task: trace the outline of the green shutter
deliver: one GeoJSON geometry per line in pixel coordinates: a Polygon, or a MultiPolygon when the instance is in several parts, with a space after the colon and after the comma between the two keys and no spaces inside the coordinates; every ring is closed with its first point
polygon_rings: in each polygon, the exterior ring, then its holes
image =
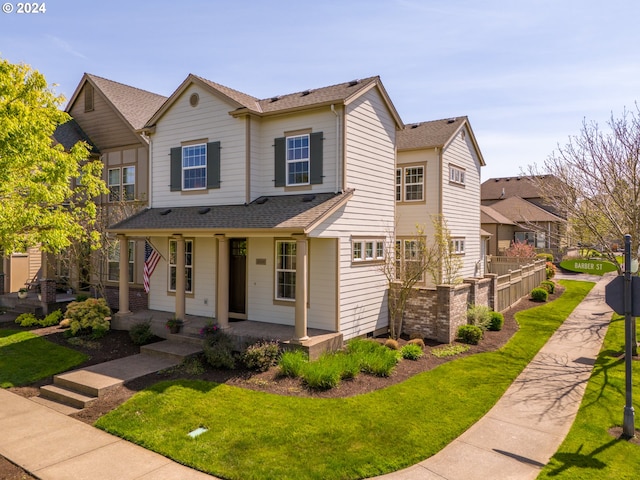
{"type": "Polygon", "coordinates": [[[221,152],[220,154],[221,147],[221,143],[217,141],[213,142],[207,143],[207,188],[212,189],[220,188],[221,152]]]}
{"type": "Polygon", "coordinates": [[[176,147],[170,149],[170,191],[182,191],[182,147],[176,147]]]}
{"type": "Polygon", "coordinates": [[[274,154],[275,166],[275,187],[281,187],[286,186],[286,141],[285,137],[275,138],[274,142],[275,148],[274,147],[275,156],[274,154]]]}
{"type": "Polygon", "coordinates": [[[310,184],[323,184],[323,132],[315,132],[310,134],[310,184]]]}

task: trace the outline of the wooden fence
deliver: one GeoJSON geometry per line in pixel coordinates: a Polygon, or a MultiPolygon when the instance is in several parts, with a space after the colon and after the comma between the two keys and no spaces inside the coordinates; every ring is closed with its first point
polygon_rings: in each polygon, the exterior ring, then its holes
{"type": "MultiPolygon", "coordinates": [[[[498,263],[500,266],[499,270],[508,265],[512,267],[511,269],[507,268],[507,272],[502,274],[498,274],[496,290],[496,306],[493,308],[497,311],[502,311],[508,308],[530,292],[534,288],[540,285],[540,283],[546,279],[546,264],[545,260],[537,260],[527,265],[520,265],[512,263],[502,262],[498,263]]],[[[492,267],[496,265],[492,263],[492,267]]],[[[494,259],[499,257],[493,257],[494,259]]]]}

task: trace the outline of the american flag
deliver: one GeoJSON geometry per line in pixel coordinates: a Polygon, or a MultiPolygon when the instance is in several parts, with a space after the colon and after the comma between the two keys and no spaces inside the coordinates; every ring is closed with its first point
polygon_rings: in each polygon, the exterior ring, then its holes
{"type": "Polygon", "coordinates": [[[157,250],[147,241],[145,241],[145,250],[144,273],[143,278],[144,282],[144,286],[145,292],[149,293],[150,287],[150,278],[161,257],[157,250]]]}

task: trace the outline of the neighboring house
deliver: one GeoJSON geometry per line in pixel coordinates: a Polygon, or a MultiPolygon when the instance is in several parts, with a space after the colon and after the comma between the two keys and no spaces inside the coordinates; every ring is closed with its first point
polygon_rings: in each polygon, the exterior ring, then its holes
{"type": "MultiPolygon", "coordinates": [[[[148,172],[149,138],[138,132],[165,101],[166,97],[97,76],[85,73],[81,79],[65,110],[73,119],[73,123],[79,128],[75,140],[81,139],[87,141],[93,149],[92,153],[100,158],[104,165],[103,179],[111,192],[98,200],[99,208],[96,229],[105,230],[107,225],[133,213],[148,203],[148,172]]],[[[69,277],[69,285],[75,289],[87,288],[90,283],[104,285],[106,295],[112,307],[117,305],[117,291],[119,276],[119,243],[112,241],[100,252],[94,254],[92,262],[86,258],[64,259],[58,261],[58,274],[62,277],[69,277]]],[[[133,240],[127,244],[128,256],[127,266],[132,304],[137,308],[147,308],[146,295],[143,289],[144,242],[133,240]]],[[[69,127],[55,134],[68,149],[75,143],[69,127]]]]}
{"type": "Polygon", "coordinates": [[[517,224],[491,207],[482,205],[481,207],[481,228],[491,235],[487,240],[487,246],[486,251],[487,255],[491,255],[495,256],[504,254],[504,251],[509,248],[515,237],[515,233],[518,228],[517,224]]]}
{"type": "MultiPolygon", "coordinates": [[[[484,276],[485,243],[480,225],[480,170],[485,163],[467,117],[462,117],[424,122],[407,126],[398,133],[396,181],[396,235],[404,251],[403,257],[410,258],[411,238],[415,236],[417,226],[424,229],[429,243],[433,237],[432,218],[444,218],[452,240],[452,252],[462,260],[462,266],[458,273],[458,279],[484,276]]],[[[425,278],[425,285],[432,285],[431,278],[425,278]]]]}
{"type": "MultiPolygon", "coordinates": [[[[182,318],[185,314],[214,318],[223,327],[233,318],[295,326],[295,341],[305,341],[309,327],[342,334],[345,339],[388,329],[387,283],[380,267],[394,224],[394,183],[396,132],[404,126],[378,76],[267,99],[259,99],[190,74],[142,129],[150,139],[149,208],[109,228],[119,237],[120,245],[147,240],[162,256],[150,280],[149,307],[182,318]]],[[[130,311],[128,277],[120,270],[120,316],[130,311]]],[[[121,247],[120,265],[127,265],[128,258],[121,247]]]]}
{"type": "Polygon", "coordinates": [[[487,222],[483,222],[483,228],[490,232],[502,225],[500,237],[490,240],[492,254],[502,255],[512,241],[525,242],[542,251],[547,251],[558,255],[563,247],[567,244],[566,234],[567,230],[567,221],[554,208],[546,203],[538,185],[547,181],[551,182],[555,181],[555,177],[550,175],[535,178],[529,177],[514,177],[490,179],[482,183],[482,205],[490,207],[516,225],[510,226],[512,235],[508,235],[509,228],[505,228],[506,223],[501,219],[489,219],[496,216],[488,212],[487,222]]]}

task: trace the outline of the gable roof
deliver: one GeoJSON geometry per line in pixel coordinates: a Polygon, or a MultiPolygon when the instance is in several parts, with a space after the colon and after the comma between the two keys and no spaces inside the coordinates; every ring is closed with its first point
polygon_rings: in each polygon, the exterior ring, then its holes
{"type": "Polygon", "coordinates": [[[98,149],[89,138],[74,119],[71,119],[66,122],[57,126],[53,134],[53,137],[55,141],[63,146],[66,151],[69,151],[77,142],[82,141],[88,144],[90,154],[91,153],[99,153],[98,149]]]}
{"type": "Polygon", "coordinates": [[[109,232],[126,233],[137,232],[141,234],[156,232],[170,233],[179,230],[186,233],[192,233],[217,231],[227,233],[231,231],[244,231],[260,229],[276,230],[282,232],[292,232],[307,233],[348,201],[353,194],[353,190],[349,190],[344,193],[327,193],[296,195],[263,196],[246,205],[226,205],[161,208],[149,208],[110,227],[109,232]]]}
{"type": "MultiPolygon", "coordinates": [[[[487,180],[481,184],[481,200],[496,200],[516,196],[524,199],[539,198],[543,197],[538,187],[533,181],[534,177],[528,176],[493,178],[487,180]]],[[[554,181],[556,177],[549,175],[543,175],[536,177],[540,179],[554,181]]]]}
{"type": "Polygon", "coordinates": [[[478,156],[481,165],[486,165],[472,130],[467,116],[466,116],[422,122],[408,125],[398,132],[396,137],[398,151],[417,150],[435,148],[444,148],[455,136],[462,128],[466,127],[469,131],[471,139],[478,156]]]}
{"type": "Polygon", "coordinates": [[[539,222],[565,222],[565,220],[528,201],[516,196],[512,196],[491,204],[491,208],[516,223],[539,222]]]}
{"type": "Polygon", "coordinates": [[[146,122],[162,105],[166,101],[166,97],[144,90],[94,75],[85,73],[82,78],[72,97],[69,101],[65,111],[69,113],[79,94],[86,82],[90,83],[93,87],[101,92],[119,116],[134,130],[138,130],[142,128],[146,122]]]}
{"type": "Polygon", "coordinates": [[[372,77],[320,88],[307,90],[300,92],[260,99],[190,73],[186,78],[161,107],[146,123],[145,128],[152,128],[183,92],[192,84],[197,84],[229,103],[232,109],[231,113],[236,116],[250,114],[260,116],[265,116],[338,103],[346,105],[369,89],[377,87],[399,128],[404,127],[401,119],[382,84],[379,76],[372,77]]]}
{"type": "Polygon", "coordinates": [[[480,205],[481,215],[481,224],[490,224],[513,225],[517,224],[511,220],[494,209],[488,206],[480,205]]]}

